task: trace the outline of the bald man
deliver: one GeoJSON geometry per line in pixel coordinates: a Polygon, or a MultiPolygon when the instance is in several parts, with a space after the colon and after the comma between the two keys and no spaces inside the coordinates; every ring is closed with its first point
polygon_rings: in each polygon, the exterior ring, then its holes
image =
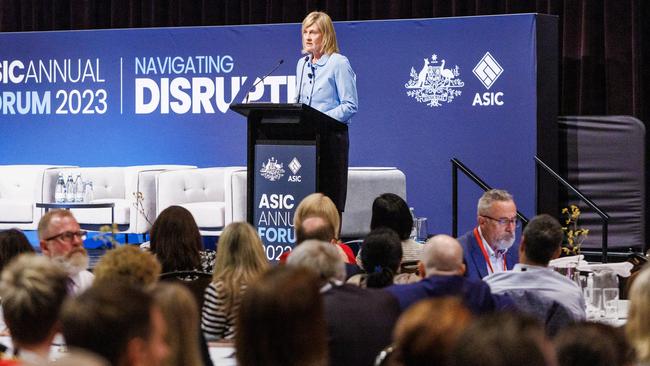
{"type": "Polygon", "coordinates": [[[459,241],[447,235],[436,235],[428,240],[425,244],[419,264],[420,273],[424,278],[420,281],[412,284],[393,285],[385,289],[397,298],[402,311],[420,300],[433,297],[454,296],[460,297],[468,308],[475,314],[482,314],[492,311],[501,304],[500,300],[492,296],[489,286],[482,281],[464,277],[465,267],[463,260],[463,251],[459,241]]]}

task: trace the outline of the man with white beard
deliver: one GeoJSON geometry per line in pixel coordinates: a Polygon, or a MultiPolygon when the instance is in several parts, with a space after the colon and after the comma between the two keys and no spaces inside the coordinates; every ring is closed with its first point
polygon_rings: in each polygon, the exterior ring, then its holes
{"type": "Polygon", "coordinates": [[[463,248],[466,269],[465,276],[469,278],[481,279],[490,274],[511,270],[515,264],[519,262],[518,246],[515,242],[515,231],[520,225],[517,215],[517,210],[512,195],[504,190],[493,189],[484,193],[478,201],[477,210],[477,227],[458,238],[463,248]]]}
{"type": "Polygon", "coordinates": [[[90,287],[94,278],[93,274],[87,270],[89,259],[86,251],[82,244],[86,236],[86,232],[81,230],[77,221],[70,211],[64,210],[54,210],[46,213],[41,219],[38,226],[38,236],[42,253],[57,263],[61,264],[63,269],[67,272],[70,280],[69,287],[69,294],[75,295],[90,287]]]}

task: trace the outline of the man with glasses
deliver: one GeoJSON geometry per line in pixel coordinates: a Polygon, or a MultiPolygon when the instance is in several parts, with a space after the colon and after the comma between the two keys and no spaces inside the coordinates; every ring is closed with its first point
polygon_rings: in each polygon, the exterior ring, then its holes
{"type": "Polygon", "coordinates": [[[504,272],[511,269],[519,260],[518,247],[515,243],[515,231],[520,225],[517,216],[517,210],[512,195],[505,190],[493,189],[484,193],[478,201],[477,210],[477,227],[458,238],[463,248],[466,269],[465,276],[469,278],[481,279],[492,273],[504,272]]]}
{"type": "Polygon", "coordinates": [[[68,285],[70,294],[78,294],[90,286],[95,276],[87,270],[89,259],[86,251],[82,244],[86,236],[86,232],[81,230],[77,221],[70,211],[64,210],[54,210],[46,213],[41,219],[38,226],[38,236],[42,253],[57,263],[61,264],[63,268],[68,274],[70,281],[68,285]]]}

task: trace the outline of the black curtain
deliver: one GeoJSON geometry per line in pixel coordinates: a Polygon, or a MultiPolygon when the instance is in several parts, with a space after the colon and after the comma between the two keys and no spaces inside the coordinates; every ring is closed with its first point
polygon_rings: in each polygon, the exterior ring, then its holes
{"type": "Polygon", "coordinates": [[[0,0],[0,32],[25,31],[216,25],[298,22],[311,10],[324,10],[335,20],[357,20],[442,17],[518,13],[540,13],[556,15],[560,20],[560,66],[559,115],[632,115],[645,122],[650,120],[650,106],[644,102],[650,92],[650,67],[646,67],[649,60],[650,22],[644,20],[650,16],[650,1],[642,0],[307,0],[299,1],[277,0],[0,0]]]}

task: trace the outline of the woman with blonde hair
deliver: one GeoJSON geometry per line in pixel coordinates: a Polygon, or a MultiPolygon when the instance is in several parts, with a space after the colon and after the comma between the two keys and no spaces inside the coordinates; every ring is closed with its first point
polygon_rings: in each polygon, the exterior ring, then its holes
{"type": "Polygon", "coordinates": [[[303,20],[301,29],[302,35],[302,54],[307,55],[299,59],[296,66],[296,87],[297,93],[296,102],[308,105],[336,120],[342,122],[341,128],[321,140],[321,179],[319,183],[320,188],[335,204],[339,212],[343,212],[345,207],[347,185],[349,138],[347,125],[358,110],[358,101],[356,83],[356,76],[347,57],[340,54],[335,31],[331,18],[324,12],[315,11],[308,14],[303,20]]]}
{"type": "Polygon", "coordinates": [[[650,365],[650,268],[647,264],[635,280],[631,287],[629,295],[629,312],[625,330],[629,340],[636,352],[638,364],[645,366],[650,365]]]}
{"type": "Polygon", "coordinates": [[[199,340],[200,340],[199,319],[198,308],[194,297],[190,291],[182,285],[174,283],[157,283],[152,292],[154,301],[160,309],[167,325],[168,329],[165,336],[165,340],[169,348],[169,356],[165,359],[164,366],[200,366],[204,365],[201,355],[199,340]]]}
{"type": "Polygon", "coordinates": [[[217,244],[217,254],[212,283],[206,289],[202,313],[201,326],[207,340],[234,339],[235,333],[235,324],[241,298],[247,287],[259,277],[269,266],[261,240],[255,230],[250,224],[243,222],[235,222],[228,225],[224,230],[217,244]]]}
{"type": "MultiPolygon", "coordinates": [[[[332,225],[336,236],[340,231],[341,221],[337,208],[332,200],[328,197],[321,193],[313,193],[304,198],[297,207],[294,216],[294,228],[297,233],[302,231],[302,224],[307,218],[316,217],[321,217],[332,225]]],[[[337,244],[340,254],[346,263],[356,264],[356,260],[352,251],[347,245],[339,242],[337,237],[328,239],[337,244]]]]}

